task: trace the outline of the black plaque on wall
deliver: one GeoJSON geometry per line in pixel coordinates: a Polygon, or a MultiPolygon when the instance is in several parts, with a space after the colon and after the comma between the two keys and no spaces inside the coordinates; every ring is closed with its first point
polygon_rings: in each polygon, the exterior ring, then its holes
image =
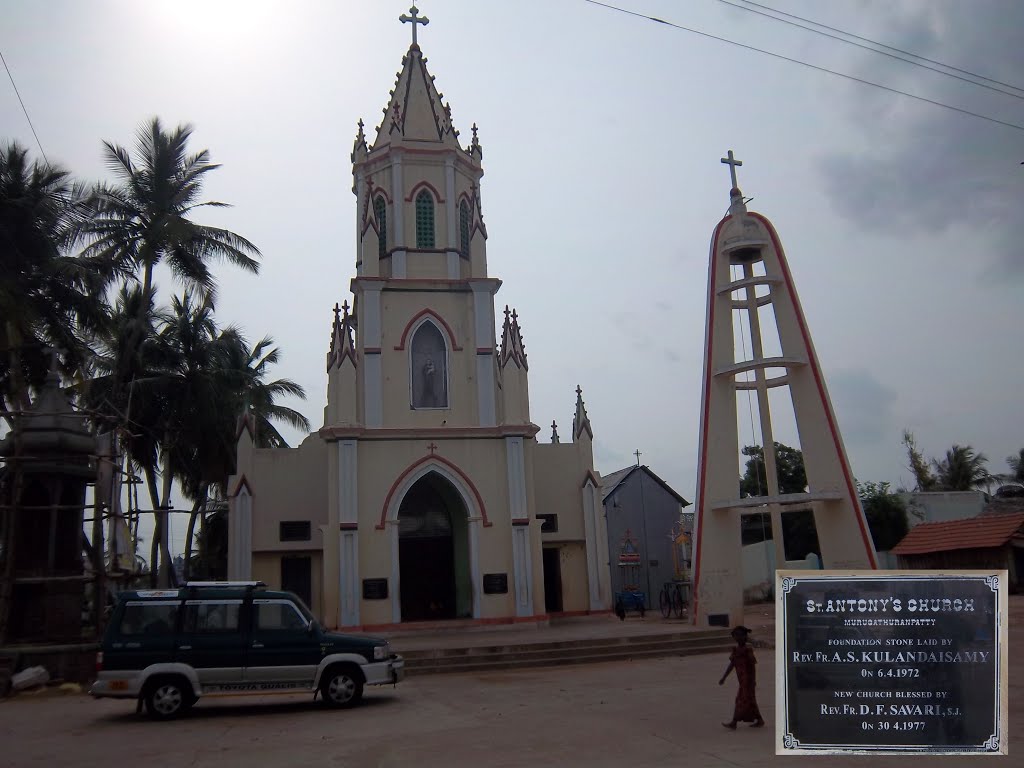
{"type": "Polygon", "coordinates": [[[862,572],[778,571],[776,584],[777,754],[806,753],[1007,754],[1007,623],[1006,571],[976,572],[862,572]]]}
{"type": "Polygon", "coordinates": [[[483,575],[483,588],[485,594],[506,594],[508,591],[508,581],[506,573],[494,573],[483,575]]]}
{"type": "Polygon", "coordinates": [[[363,599],[374,600],[388,599],[388,578],[371,578],[362,580],[362,593],[363,599]]]}

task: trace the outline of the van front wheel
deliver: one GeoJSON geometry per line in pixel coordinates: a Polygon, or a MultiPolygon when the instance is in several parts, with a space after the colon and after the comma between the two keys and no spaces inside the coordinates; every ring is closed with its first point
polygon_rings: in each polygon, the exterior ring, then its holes
{"type": "Polygon", "coordinates": [[[326,670],[322,678],[320,689],[323,701],[328,705],[334,707],[351,707],[360,701],[363,691],[363,677],[358,668],[353,665],[337,665],[326,670]]]}

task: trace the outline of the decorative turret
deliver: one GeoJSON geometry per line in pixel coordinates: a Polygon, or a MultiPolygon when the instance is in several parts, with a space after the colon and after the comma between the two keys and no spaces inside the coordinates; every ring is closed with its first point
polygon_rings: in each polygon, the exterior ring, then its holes
{"type": "Polygon", "coordinates": [[[474,122],[472,126],[472,137],[470,146],[467,150],[468,153],[478,161],[482,161],[483,154],[482,147],[479,141],[477,124],[474,122]]]}
{"type": "Polygon", "coordinates": [[[353,330],[353,319],[350,315],[348,303],[346,299],[340,307],[336,302],[334,309],[334,319],[332,330],[330,349],[327,356],[327,372],[331,371],[332,367],[340,367],[348,359],[352,365],[356,366],[353,330]]]}
{"type": "Polygon", "coordinates": [[[523,370],[528,370],[528,364],[517,315],[514,309],[510,311],[506,304],[500,355],[500,362],[503,369],[511,362],[523,370]]]}
{"type": "Polygon", "coordinates": [[[347,300],[341,305],[335,304],[330,349],[327,355],[328,389],[328,401],[325,411],[325,426],[352,425],[358,423],[357,384],[357,362],[354,335],[354,317],[349,314],[349,306],[347,300]]]}
{"type": "Polygon", "coordinates": [[[361,118],[358,122],[358,131],[354,143],[352,152],[350,156],[351,162],[356,163],[365,159],[368,153],[368,149],[364,132],[364,124],[361,118]]]}
{"type": "Polygon", "coordinates": [[[576,409],[573,422],[573,436],[574,442],[578,442],[585,432],[589,440],[593,440],[593,433],[591,425],[582,396],[582,388],[578,385],[576,389],[577,398],[576,401],[576,409]]]}
{"type": "Polygon", "coordinates": [[[509,424],[522,424],[529,423],[528,363],[517,313],[506,305],[498,363],[501,373],[501,391],[504,409],[504,423],[509,424]]]}

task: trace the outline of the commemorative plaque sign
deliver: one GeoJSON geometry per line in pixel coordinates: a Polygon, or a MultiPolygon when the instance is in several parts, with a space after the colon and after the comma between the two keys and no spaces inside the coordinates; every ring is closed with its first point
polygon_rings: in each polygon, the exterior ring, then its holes
{"type": "Polygon", "coordinates": [[[779,571],[776,578],[777,754],[895,753],[944,754],[1007,754],[1007,571],[930,572],[926,571],[779,571]]]}

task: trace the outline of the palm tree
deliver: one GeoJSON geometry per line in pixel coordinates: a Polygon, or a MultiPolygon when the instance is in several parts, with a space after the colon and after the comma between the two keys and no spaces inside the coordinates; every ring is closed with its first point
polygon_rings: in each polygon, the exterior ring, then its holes
{"type": "MultiPolygon", "coordinates": [[[[187,144],[192,132],[191,125],[181,125],[171,132],[165,132],[158,118],[153,118],[137,131],[134,161],[128,150],[110,142],[104,142],[107,163],[119,181],[117,185],[98,185],[89,200],[92,216],[82,231],[89,243],[82,254],[111,281],[118,276],[130,279],[141,279],[143,296],[151,296],[154,290],[153,275],[156,266],[163,262],[177,279],[209,296],[215,295],[215,279],[208,265],[213,260],[224,260],[256,274],[259,268],[259,250],[247,239],[228,230],[195,223],[188,217],[201,207],[227,207],[224,203],[199,200],[205,175],[220,166],[211,163],[208,150],[188,155],[187,144]]],[[[139,344],[141,332],[137,331],[126,344],[130,348],[139,344]]]]}
{"type": "MultiPolygon", "coordinates": [[[[82,401],[98,420],[105,420],[118,429],[120,447],[124,450],[132,473],[144,476],[155,518],[155,529],[161,528],[160,515],[154,513],[161,506],[158,479],[159,456],[166,406],[152,384],[165,368],[164,352],[156,344],[157,331],[154,325],[157,315],[153,310],[151,297],[145,297],[139,286],[123,284],[115,298],[109,321],[93,338],[94,354],[89,361],[86,378],[80,386],[82,401]],[[140,340],[132,349],[128,348],[129,339],[136,335],[140,340]],[[128,384],[123,388],[118,381],[123,378],[128,384]]],[[[154,587],[159,563],[160,538],[154,534],[150,556],[151,574],[154,587]]]]}
{"type": "Polygon", "coordinates": [[[955,445],[946,452],[944,460],[934,462],[937,478],[941,489],[949,491],[964,491],[971,490],[987,485],[991,482],[992,477],[985,467],[988,459],[981,453],[976,453],[972,447],[955,445]]]}
{"type": "Polygon", "coordinates": [[[1009,482],[1015,483],[1024,484],[1024,448],[1022,448],[1017,455],[1007,457],[1006,461],[1011,470],[1009,474],[1002,477],[1009,482]]]}
{"type": "Polygon", "coordinates": [[[277,404],[277,400],[285,395],[305,400],[305,389],[290,379],[265,380],[269,367],[280,362],[281,354],[279,348],[273,347],[274,339],[267,335],[251,348],[243,336],[234,329],[229,329],[225,335],[231,340],[226,349],[230,357],[229,364],[241,377],[242,408],[236,409],[235,414],[246,408],[255,421],[257,447],[288,447],[288,443],[279,432],[273,422],[281,422],[301,431],[308,431],[311,423],[299,411],[277,404]]]}
{"type": "MultiPolygon", "coordinates": [[[[77,232],[87,244],[81,256],[109,284],[120,278],[142,283],[138,299],[133,304],[136,314],[121,325],[125,336],[119,338],[108,401],[114,414],[127,414],[129,398],[136,395],[131,385],[145,345],[153,326],[155,300],[154,269],[163,262],[177,279],[212,302],[217,284],[209,266],[212,260],[224,260],[254,273],[259,271],[258,250],[250,241],[228,230],[199,224],[188,218],[201,207],[224,207],[224,203],[199,200],[205,175],[220,166],[211,163],[207,149],[190,155],[186,148],[193,129],[186,124],[168,132],[155,117],[137,131],[134,159],[127,148],[104,141],[106,159],[118,183],[97,186],[87,200],[90,217],[77,232]]],[[[169,469],[173,446],[160,445],[165,470],[163,502],[154,501],[155,529],[164,538],[167,530],[159,522],[161,506],[169,499],[169,469]]],[[[151,496],[159,498],[150,477],[156,466],[154,454],[145,454],[151,496]]],[[[148,406],[160,401],[159,387],[152,389],[144,399],[148,406]]],[[[156,444],[160,444],[172,433],[165,431],[155,436],[156,444]]],[[[155,537],[154,548],[166,549],[166,543],[155,537]]],[[[153,570],[162,572],[153,561],[153,570]]]]}
{"type": "Polygon", "coordinates": [[[61,350],[65,372],[77,371],[88,352],[80,331],[95,328],[105,315],[104,305],[91,282],[92,274],[78,259],[66,255],[84,213],[82,187],[73,183],[68,172],[59,167],[29,161],[27,150],[12,142],[0,151],[0,348],[8,354],[0,355],[0,407],[6,413],[28,407],[31,388],[41,386],[49,365],[46,353],[48,347],[61,350]]]}
{"type": "Polygon", "coordinates": [[[183,483],[183,490],[194,502],[186,536],[185,563],[189,569],[197,519],[208,507],[220,508],[227,495],[226,480],[235,468],[237,414],[247,412],[255,421],[257,447],[288,447],[287,443],[273,422],[281,422],[300,430],[310,430],[310,423],[301,413],[276,402],[282,395],[305,399],[305,391],[300,385],[288,379],[266,380],[269,367],[280,362],[280,352],[268,335],[252,348],[237,328],[231,327],[221,332],[218,341],[221,389],[210,400],[216,404],[217,417],[200,422],[201,433],[194,436],[191,444],[198,454],[192,462],[192,472],[183,483]]]}

